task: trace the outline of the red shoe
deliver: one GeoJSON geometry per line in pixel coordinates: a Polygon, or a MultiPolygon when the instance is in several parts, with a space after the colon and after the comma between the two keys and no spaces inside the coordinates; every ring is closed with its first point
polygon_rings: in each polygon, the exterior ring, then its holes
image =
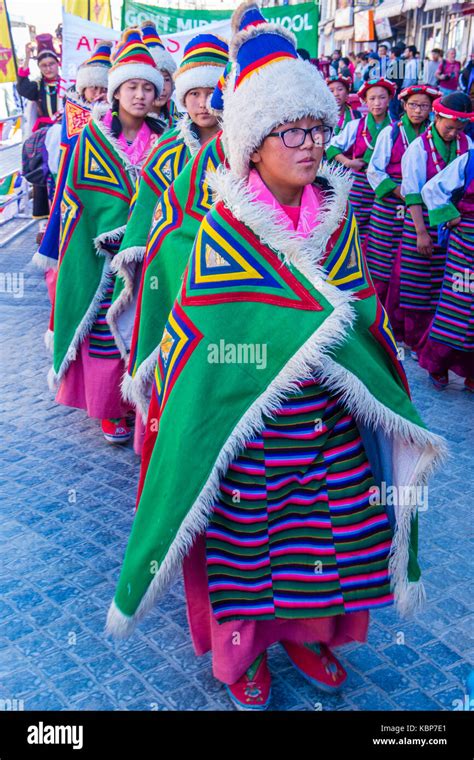
{"type": "Polygon", "coordinates": [[[105,438],[109,443],[116,444],[122,444],[127,442],[132,436],[132,432],[128,426],[124,417],[120,419],[102,419],[102,431],[105,438]]]}
{"type": "Polygon", "coordinates": [[[326,645],[322,643],[298,644],[282,641],[282,645],[295,668],[311,683],[326,692],[335,692],[339,690],[347,678],[347,673],[339,661],[326,645]]]}
{"type": "Polygon", "coordinates": [[[441,390],[445,389],[448,385],[449,381],[448,375],[447,373],[441,374],[430,373],[429,376],[432,383],[437,390],[441,390]]]}
{"type": "Polygon", "coordinates": [[[254,662],[248,669],[240,679],[231,685],[225,685],[227,691],[232,701],[239,710],[266,710],[269,704],[271,695],[271,677],[267,662],[267,651],[258,656],[254,662]]]}
{"type": "Polygon", "coordinates": [[[471,392],[472,393],[474,393],[474,378],[466,378],[464,384],[464,389],[471,392]]]}

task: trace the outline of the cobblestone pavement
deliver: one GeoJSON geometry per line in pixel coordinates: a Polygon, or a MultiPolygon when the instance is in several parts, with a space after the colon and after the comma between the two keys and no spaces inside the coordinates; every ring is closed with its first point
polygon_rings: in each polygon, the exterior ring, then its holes
{"type": "MultiPolygon", "coordinates": [[[[97,422],[86,418],[85,413],[56,405],[45,381],[49,360],[42,338],[50,311],[43,276],[28,263],[34,248],[34,233],[29,230],[0,252],[2,285],[0,296],[2,379],[1,483],[2,487],[0,542],[0,700],[19,700],[12,705],[25,709],[232,710],[225,690],[212,676],[210,655],[196,658],[190,640],[181,578],[128,641],[116,643],[104,637],[102,629],[132,522],[138,462],[131,448],[111,448],[102,439],[97,422]],[[7,279],[11,275],[24,274],[24,282],[7,279]]],[[[415,400],[430,428],[448,437],[453,456],[443,472],[438,473],[430,485],[428,509],[420,515],[421,562],[428,596],[426,611],[406,623],[395,615],[392,606],[372,613],[368,644],[353,644],[337,650],[350,675],[341,696],[328,696],[311,687],[292,667],[279,645],[270,648],[270,665],[273,675],[272,709],[295,710],[453,710],[465,703],[465,681],[474,661],[474,645],[469,588],[473,554],[472,517],[473,445],[472,438],[474,398],[454,385],[442,393],[436,392],[413,360],[405,360],[415,400]]]]}

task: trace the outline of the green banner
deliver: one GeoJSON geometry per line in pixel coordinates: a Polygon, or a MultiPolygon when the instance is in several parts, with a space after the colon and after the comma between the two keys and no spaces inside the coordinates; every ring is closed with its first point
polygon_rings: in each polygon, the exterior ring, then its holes
{"type": "MultiPolygon", "coordinates": [[[[221,21],[231,17],[231,11],[196,11],[159,7],[130,0],[124,0],[122,7],[122,29],[139,24],[144,21],[150,19],[154,21],[159,33],[165,35],[196,29],[214,21],[221,21]]],[[[306,48],[312,58],[317,56],[318,38],[318,5],[314,2],[292,5],[282,5],[274,7],[267,7],[262,10],[264,16],[269,20],[280,24],[291,31],[296,35],[298,48],[306,48]]]]}

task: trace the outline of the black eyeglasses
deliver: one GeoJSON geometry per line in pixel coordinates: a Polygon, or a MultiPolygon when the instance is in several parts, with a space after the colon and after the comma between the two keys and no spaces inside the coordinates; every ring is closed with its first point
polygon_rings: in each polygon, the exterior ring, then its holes
{"type": "Polygon", "coordinates": [[[330,126],[318,125],[311,128],[291,128],[277,132],[270,133],[267,137],[280,137],[284,145],[289,148],[297,148],[302,146],[306,139],[307,134],[310,134],[313,143],[319,147],[323,147],[327,145],[331,139],[333,130],[330,126]]]}

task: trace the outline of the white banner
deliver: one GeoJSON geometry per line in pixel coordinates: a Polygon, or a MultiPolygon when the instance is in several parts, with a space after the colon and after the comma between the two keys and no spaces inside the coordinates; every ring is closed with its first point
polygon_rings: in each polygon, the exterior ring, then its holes
{"type": "MultiPolygon", "coordinates": [[[[74,15],[63,12],[63,34],[61,79],[62,95],[76,80],[77,68],[91,55],[97,42],[101,40],[118,40],[122,34],[118,31],[108,28],[74,15]]],[[[183,55],[184,46],[198,33],[198,30],[190,30],[166,36],[161,34],[163,43],[178,65],[183,55]]],[[[231,34],[230,19],[214,22],[206,25],[206,33],[211,32],[229,40],[231,34]]]]}

